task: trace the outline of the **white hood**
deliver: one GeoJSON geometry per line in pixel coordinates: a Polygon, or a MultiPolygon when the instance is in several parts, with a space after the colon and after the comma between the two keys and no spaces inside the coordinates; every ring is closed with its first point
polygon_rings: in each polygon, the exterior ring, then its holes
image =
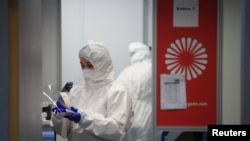
{"type": "Polygon", "coordinates": [[[131,64],[133,64],[139,62],[145,61],[149,61],[151,60],[150,55],[150,51],[148,46],[140,42],[132,42],[134,43],[130,43],[128,49],[129,47],[129,51],[131,58],[131,64]]]}
{"type": "Polygon", "coordinates": [[[81,57],[87,59],[94,67],[93,77],[90,79],[85,78],[85,81],[98,82],[105,80],[112,80],[114,79],[114,75],[112,61],[109,52],[102,43],[97,41],[89,40],[83,47],[79,52],[79,57],[81,57]]]}

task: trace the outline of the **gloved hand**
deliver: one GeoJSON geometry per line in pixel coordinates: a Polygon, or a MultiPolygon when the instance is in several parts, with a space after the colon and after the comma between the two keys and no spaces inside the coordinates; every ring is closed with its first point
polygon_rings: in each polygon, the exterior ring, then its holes
{"type": "Polygon", "coordinates": [[[57,107],[62,108],[66,108],[66,106],[64,102],[64,101],[61,96],[60,96],[56,102],[57,107]]]}
{"type": "MultiPolygon", "coordinates": [[[[55,107],[51,109],[53,114],[57,116],[62,117],[66,115],[67,114],[71,114],[69,113],[68,113],[68,109],[64,108],[55,107]]],[[[72,112],[71,111],[71,113],[72,113],[72,112]]]]}
{"type": "Polygon", "coordinates": [[[64,112],[66,112],[66,108],[63,108],[55,107],[51,109],[54,114],[66,113],[64,112]]]}
{"type": "Polygon", "coordinates": [[[77,123],[81,120],[81,115],[82,114],[78,113],[78,109],[74,107],[72,107],[69,109],[73,112],[70,114],[68,114],[63,117],[67,118],[68,118],[68,119],[77,123]]]}
{"type": "Polygon", "coordinates": [[[56,106],[58,107],[51,108],[51,110],[54,116],[58,118],[58,119],[62,119],[63,117],[66,113],[66,107],[64,102],[62,98],[63,97],[59,97],[57,101],[56,102],[56,106]]]}
{"type": "Polygon", "coordinates": [[[55,107],[56,108],[52,108],[52,112],[57,115],[60,115],[68,119],[77,123],[79,122],[81,118],[81,114],[79,112],[78,114],[78,109],[74,107],[72,107],[69,109],[65,108],[55,107]]]}

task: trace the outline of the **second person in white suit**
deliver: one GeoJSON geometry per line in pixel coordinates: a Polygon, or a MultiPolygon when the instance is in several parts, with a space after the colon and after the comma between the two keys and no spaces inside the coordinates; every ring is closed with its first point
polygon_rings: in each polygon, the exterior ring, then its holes
{"type": "Polygon", "coordinates": [[[138,42],[133,42],[129,44],[128,49],[130,54],[131,60],[131,65],[123,70],[118,76],[117,80],[123,83],[127,87],[132,98],[133,104],[133,109],[135,114],[134,116],[134,120],[131,127],[125,137],[124,141],[153,141],[152,132],[153,132],[152,127],[152,71],[152,64],[151,59],[150,50],[149,46],[145,45],[144,43],[138,42]]]}

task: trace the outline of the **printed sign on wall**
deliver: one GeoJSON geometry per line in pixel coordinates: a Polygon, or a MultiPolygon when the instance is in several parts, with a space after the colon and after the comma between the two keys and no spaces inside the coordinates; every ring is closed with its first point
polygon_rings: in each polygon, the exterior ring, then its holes
{"type": "Polygon", "coordinates": [[[169,127],[167,126],[176,127],[204,127],[210,124],[216,124],[217,120],[217,15],[217,0],[157,0],[157,69],[156,106],[156,127],[169,127]],[[161,106],[161,75],[165,75],[176,75],[180,74],[185,76],[185,95],[184,99],[187,105],[185,108],[169,109],[162,109],[161,106]]]}

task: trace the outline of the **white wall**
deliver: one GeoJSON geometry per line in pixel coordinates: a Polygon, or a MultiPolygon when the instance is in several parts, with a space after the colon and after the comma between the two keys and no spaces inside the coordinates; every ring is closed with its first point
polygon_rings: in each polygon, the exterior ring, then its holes
{"type": "Polygon", "coordinates": [[[61,69],[62,73],[61,78],[61,85],[63,85],[68,81],[73,81],[74,83],[78,83],[83,80],[82,74],[79,62],[78,56],[78,52],[85,42],[90,39],[99,40],[104,42],[109,50],[113,60],[115,75],[117,76],[121,71],[121,70],[130,65],[130,60],[127,46],[130,42],[137,41],[143,41],[144,36],[143,27],[143,0],[129,0],[123,1],[111,0],[107,1],[91,0],[73,0],[75,1],[61,0],[61,12],[62,48],[61,57],[62,64],[61,69]]]}

